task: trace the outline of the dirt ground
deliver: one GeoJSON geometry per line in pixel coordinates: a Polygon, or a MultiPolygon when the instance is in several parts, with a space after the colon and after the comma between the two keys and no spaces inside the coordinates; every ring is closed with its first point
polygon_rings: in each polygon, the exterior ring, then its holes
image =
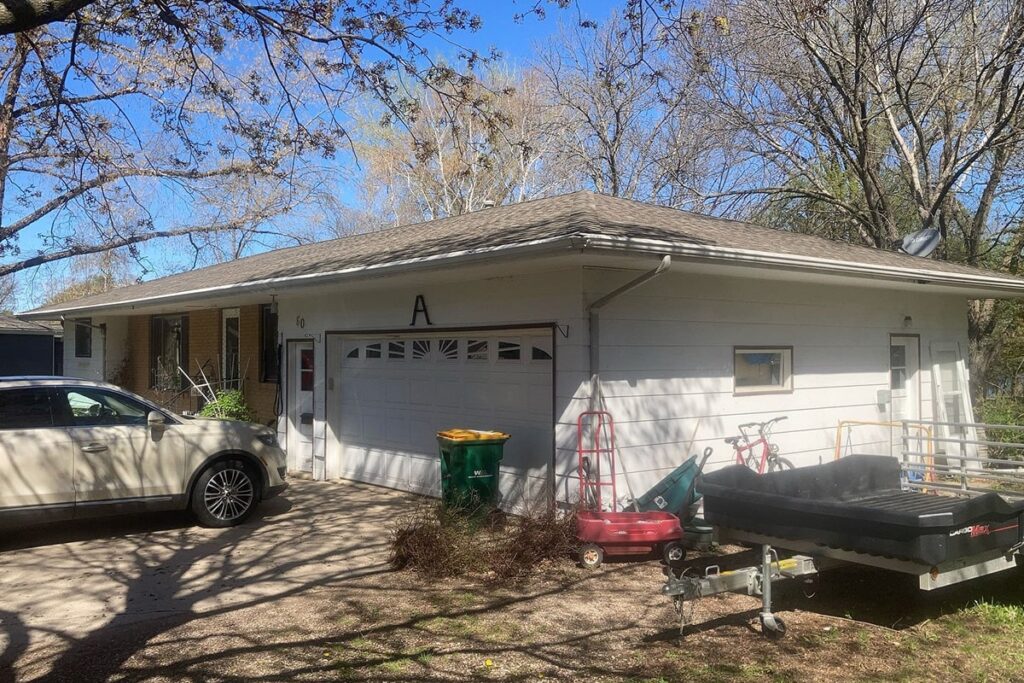
{"type": "MultiPolygon", "coordinates": [[[[879,571],[848,569],[827,572],[813,586],[791,582],[778,591],[777,606],[790,631],[783,640],[766,640],[756,632],[757,598],[730,594],[695,602],[684,636],[670,601],[658,594],[664,580],[658,563],[616,563],[588,573],[567,561],[544,567],[533,581],[519,588],[496,590],[474,581],[423,582],[414,573],[388,571],[385,532],[376,520],[395,516],[412,503],[406,495],[353,484],[297,482],[283,499],[269,503],[257,518],[234,530],[199,530],[178,514],[136,519],[100,526],[75,525],[5,537],[0,543],[0,681],[152,680],[157,681],[415,680],[590,681],[874,680],[1024,680],[1024,574],[1019,570],[933,593],[920,593],[911,578],[879,571]]],[[[753,553],[733,548],[731,553],[697,560],[729,567],[754,563],[753,553]]]]}

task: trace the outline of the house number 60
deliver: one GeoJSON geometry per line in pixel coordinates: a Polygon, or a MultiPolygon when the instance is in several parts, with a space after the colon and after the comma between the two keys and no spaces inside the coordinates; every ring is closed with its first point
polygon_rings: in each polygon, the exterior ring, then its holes
{"type": "Polygon", "coordinates": [[[301,316],[297,316],[296,321],[296,326],[301,329],[304,329],[305,325],[305,321],[303,317],[301,316]]]}

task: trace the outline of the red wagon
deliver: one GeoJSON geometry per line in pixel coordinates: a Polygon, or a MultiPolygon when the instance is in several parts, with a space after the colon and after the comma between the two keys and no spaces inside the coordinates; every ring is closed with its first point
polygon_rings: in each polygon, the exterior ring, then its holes
{"type": "Polygon", "coordinates": [[[577,516],[577,537],[581,543],[579,558],[581,565],[588,568],[595,568],[601,565],[605,556],[645,555],[660,551],[667,564],[677,567],[685,558],[685,550],[682,544],[683,529],[677,515],[660,511],[635,512],[617,511],[614,420],[608,411],[586,411],[578,417],[578,468],[581,508],[577,516]],[[605,500],[604,491],[610,492],[610,500],[605,500]]]}

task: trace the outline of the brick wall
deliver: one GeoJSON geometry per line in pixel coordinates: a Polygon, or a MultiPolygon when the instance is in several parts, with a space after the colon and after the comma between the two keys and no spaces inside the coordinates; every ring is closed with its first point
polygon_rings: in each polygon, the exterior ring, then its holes
{"type": "MultiPolygon", "coordinates": [[[[175,398],[175,392],[158,391],[150,388],[150,316],[132,316],[128,326],[127,360],[119,377],[112,370],[110,380],[136,393],[179,412],[199,409],[199,400],[189,392],[175,398]]],[[[277,388],[276,383],[260,383],[260,313],[258,304],[240,307],[240,368],[243,375],[242,380],[243,393],[258,422],[271,425],[275,420],[274,408],[277,388]]],[[[196,377],[201,366],[211,382],[219,381],[221,372],[222,314],[221,308],[189,312],[189,373],[196,377]]]]}
{"type": "Polygon", "coordinates": [[[248,404],[255,414],[258,421],[264,424],[276,425],[274,408],[277,394],[277,383],[261,383],[260,332],[260,307],[256,305],[240,307],[240,365],[243,375],[243,391],[248,404]]]}

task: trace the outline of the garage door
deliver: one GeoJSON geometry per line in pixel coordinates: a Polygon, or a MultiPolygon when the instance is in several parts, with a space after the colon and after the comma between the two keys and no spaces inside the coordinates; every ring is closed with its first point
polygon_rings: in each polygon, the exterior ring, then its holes
{"type": "Polygon", "coordinates": [[[551,332],[546,329],[525,329],[516,331],[378,336],[343,336],[331,343],[331,380],[329,384],[329,420],[343,477],[436,495],[441,491],[435,432],[452,427],[496,429],[511,433],[502,465],[503,506],[511,507],[543,493],[553,445],[552,404],[553,353],[551,332]]]}

